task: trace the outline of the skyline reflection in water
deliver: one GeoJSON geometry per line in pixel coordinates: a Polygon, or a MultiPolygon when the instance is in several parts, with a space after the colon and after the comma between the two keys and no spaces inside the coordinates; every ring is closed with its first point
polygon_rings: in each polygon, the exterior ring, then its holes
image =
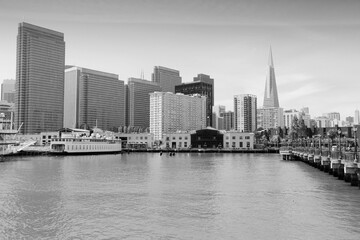
{"type": "Polygon", "coordinates": [[[20,157],[15,161],[0,163],[0,235],[7,239],[55,239],[107,239],[111,238],[138,239],[338,239],[358,239],[360,235],[360,193],[359,189],[300,162],[285,162],[276,154],[232,154],[210,153],[179,153],[172,157],[155,153],[133,153],[129,154],[84,156],[50,156],[20,157]]]}

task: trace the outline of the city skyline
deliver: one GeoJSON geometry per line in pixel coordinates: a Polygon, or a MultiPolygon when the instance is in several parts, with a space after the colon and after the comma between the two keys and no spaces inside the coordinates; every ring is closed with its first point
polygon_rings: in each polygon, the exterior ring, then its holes
{"type": "Polygon", "coordinates": [[[258,96],[258,103],[263,102],[268,50],[272,46],[279,99],[284,110],[292,108],[299,109],[308,105],[311,116],[319,116],[327,112],[340,112],[342,121],[348,116],[354,116],[355,110],[360,108],[360,103],[357,94],[360,84],[356,81],[357,67],[356,63],[360,62],[360,47],[357,43],[360,38],[360,19],[359,15],[360,3],[356,1],[349,1],[342,3],[335,1],[313,1],[309,3],[296,2],[289,4],[285,1],[190,1],[158,1],[154,3],[142,1],[92,1],[77,1],[70,4],[61,4],[54,1],[1,1],[0,24],[4,36],[0,48],[2,54],[0,58],[0,81],[7,79],[15,79],[16,65],[16,46],[15,42],[18,23],[23,21],[65,33],[66,51],[65,64],[76,65],[118,74],[120,80],[137,77],[144,71],[146,80],[150,78],[154,66],[162,66],[179,70],[184,83],[192,81],[193,76],[202,73],[210,75],[216,80],[215,97],[215,105],[225,105],[228,109],[232,109],[232,96],[241,93],[250,93],[258,96]],[[87,9],[80,13],[76,9],[87,9]]]}

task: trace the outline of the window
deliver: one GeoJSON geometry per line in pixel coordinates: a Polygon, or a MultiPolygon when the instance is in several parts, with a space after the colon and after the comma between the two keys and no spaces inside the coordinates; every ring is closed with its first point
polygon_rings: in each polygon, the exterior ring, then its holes
{"type": "Polygon", "coordinates": [[[226,142],[225,146],[226,144],[226,148],[229,148],[229,142],[226,142]]]}
{"type": "Polygon", "coordinates": [[[175,140],[177,138],[173,136],[172,139],[175,140]]]}
{"type": "Polygon", "coordinates": [[[226,136],[226,140],[230,139],[229,138],[229,136],[226,136]]]}
{"type": "Polygon", "coordinates": [[[186,135],[184,139],[187,140],[188,138],[186,135]]]}
{"type": "Polygon", "coordinates": [[[182,137],[180,135],[179,140],[182,140],[182,137]]]}
{"type": "Polygon", "coordinates": [[[250,139],[250,136],[245,136],[245,139],[250,139]]]}
{"type": "Polygon", "coordinates": [[[242,148],[243,146],[243,142],[239,142],[239,147],[242,148]]]}
{"type": "Polygon", "coordinates": [[[235,136],[232,136],[232,139],[235,140],[235,136]]]}
{"type": "Polygon", "coordinates": [[[184,142],[184,146],[186,149],[187,146],[187,142],[184,142]]]}
{"type": "Polygon", "coordinates": [[[250,142],[247,142],[247,147],[250,148],[250,142]]]}
{"type": "Polygon", "coordinates": [[[235,148],[235,142],[232,142],[232,147],[235,148]]]}
{"type": "Polygon", "coordinates": [[[169,141],[170,140],[169,137],[166,137],[166,141],[169,141]]]}
{"type": "Polygon", "coordinates": [[[241,137],[240,135],[239,139],[243,139],[242,135],[241,137]]]}

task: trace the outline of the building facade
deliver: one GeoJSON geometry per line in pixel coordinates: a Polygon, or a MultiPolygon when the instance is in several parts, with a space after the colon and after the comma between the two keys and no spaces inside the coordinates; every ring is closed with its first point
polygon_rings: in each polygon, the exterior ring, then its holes
{"type": "Polygon", "coordinates": [[[297,119],[300,119],[301,114],[302,116],[301,112],[298,111],[294,109],[290,109],[288,110],[284,110],[283,112],[284,126],[287,128],[291,128],[295,115],[297,119]]]}
{"type": "Polygon", "coordinates": [[[223,143],[224,149],[254,149],[254,133],[249,133],[234,131],[230,131],[228,132],[224,132],[223,143]]]}
{"type": "Polygon", "coordinates": [[[118,75],[79,67],[74,66],[65,70],[65,74],[64,121],[64,127],[69,128],[92,128],[96,126],[104,130],[112,130],[120,126],[125,125],[125,94],[124,81],[118,80],[118,75]]]}
{"type": "Polygon", "coordinates": [[[213,127],[216,129],[221,130],[225,130],[224,121],[224,115],[226,111],[226,110],[225,106],[219,105],[215,105],[213,109],[213,127]]]}
{"type": "Polygon", "coordinates": [[[186,133],[180,132],[178,133],[168,133],[163,135],[162,144],[160,147],[163,149],[170,149],[168,148],[177,149],[187,149],[191,148],[191,136],[190,132],[184,132],[186,133]]]}
{"type": "Polygon", "coordinates": [[[2,101],[6,101],[10,103],[15,103],[15,80],[9,79],[5,79],[1,85],[1,99],[2,101]]]}
{"type": "Polygon", "coordinates": [[[223,120],[224,130],[228,131],[233,130],[234,130],[234,112],[232,111],[226,111],[223,115],[223,120]]]}
{"type": "Polygon", "coordinates": [[[152,75],[152,81],[158,83],[162,89],[163,92],[168,92],[175,93],[175,87],[176,85],[180,85],[182,81],[182,79],[178,70],[176,70],[160,66],[154,66],[154,71],[152,75]]]}
{"type": "Polygon", "coordinates": [[[360,124],[360,111],[359,110],[355,110],[354,123],[355,124],[360,124]]]}
{"type": "Polygon", "coordinates": [[[65,49],[64,34],[56,31],[29,24],[24,22],[19,24],[17,40],[17,55],[16,72],[15,95],[15,123],[17,127],[22,126],[19,133],[39,133],[45,131],[53,131],[62,128],[63,124],[64,104],[64,79],[65,57],[65,49]]]}
{"type": "Polygon", "coordinates": [[[126,87],[126,108],[127,116],[126,126],[131,126],[138,127],[144,130],[150,126],[150,93],[161,91],[161,87],[157,83],[141,79],[133,78],[129,78],[128,83],[126,87]]]}
{"type": "Polygon", "coordinates": [[[281,108],[272,108],[269,107],[265,108],[261,108],[257,109],[257,126],[258,128],[262,127],[264,129],[270,129],[279,127],[283,127],[284,125],[283,109],[281,108]]]}
{"type": "Polygon", "coordinates": [[[182,94],[175,94],[167,92],[155,92],[150,94],[150,132],[154,134],[155,140],[161,140],[164,133],[173,133],[179,131],[187,131],[205,128],[206,124],[206,97],[198,95],[191,96],[182,94]]]}
{"type": "Polygon", "coordinates": [[[255,95],[247,94],[243,94],[239,95],[235,95],[234,98],[234,126],[235,130],[242,132],[252,132],[256,130],[257,128],[257,98],[255,95]]]}
{"type": "Polygon", "coordinates": [[[188,83],[184,83],[180,85],[175,86],[175,93],[182,93],[188,95],[199,94],[206,97],[206,116],[207,120],[206,125],[208,126],[212,126],[212,111],[214,102],[213,89],[213,85],[207,82],[197,81],[196,81],[188,83]]]}

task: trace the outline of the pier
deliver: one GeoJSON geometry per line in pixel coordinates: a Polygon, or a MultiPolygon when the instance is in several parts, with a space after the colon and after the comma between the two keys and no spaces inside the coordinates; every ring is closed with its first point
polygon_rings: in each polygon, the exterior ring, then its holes
{"type": "Polygon", "coordinates": [[[346,151],[342,152],[341,149],[337,150],[332,150],[327,148],[321,147],[284,147],[279,149],[283,160],[290,160],[301,161],[330,175],[344,181],[348,183],[352,186],[358,186],[360,190],[360,171],[359,154],[355,151],[346,151]]]}

